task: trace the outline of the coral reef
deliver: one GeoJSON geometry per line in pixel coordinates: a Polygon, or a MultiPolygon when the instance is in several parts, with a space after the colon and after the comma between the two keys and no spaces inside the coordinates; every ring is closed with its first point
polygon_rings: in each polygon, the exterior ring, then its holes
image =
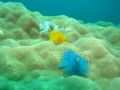
{"type": "Polygon", "coordinates": [[[38,12],[32,12],[28,10],[20,3],[7,2],[7,3],[0,2],[0,89],[3,90],[60,90],[120,90],[120,51],[120,27],[115,26],[111,23],[102,22],[94,23],[84,23],[68,17],[64,15],[58,16],[44,16],[38,12]],[[66,77],[62,70],[58,69],[58,66],[61,61],[61,58],[65,50],[71,50],[82,56],[90,62],[89,67],[89,72],[87,78],[79,76],[70,76],[66,77]],[[41,27],[38,25],[44,21],[48,21],[59,27],[60,34],[55,35],[52,43],[46,36],[43,38],[40,32],[41,27]],[[67,37],[67,41],[65,43],[65,37],[67,37]],[[58,37],[61,41],[57,40],[58,37]]]}

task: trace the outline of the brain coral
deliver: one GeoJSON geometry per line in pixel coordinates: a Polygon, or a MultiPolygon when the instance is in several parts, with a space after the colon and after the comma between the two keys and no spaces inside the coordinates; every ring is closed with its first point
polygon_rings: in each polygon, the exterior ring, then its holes
{"type": "Polygon", "coordinates": [[[120,90],[119,86],[120,68],[120,28],[113,24],[109,24],[105,21],[103,24],[99,23],[84,23],[64,15],[54,16],[44,16],[37,12],[32,12],[26,9],[24,5],[20,3],[10,2],[5,3],[0,1],[0,90],[23,90],[21,89],[28,90],[67,90],[120,90]],[[58,69],[58,64],[60,63],[61,57],[63,54],[64,50],[72,50],[78,54],[86,58],[92,62],[89,65],[89,71],[88,78],[77,76],[67,76],[58,69]],[[50,40],[47,39],[41,36],[39,24],[43,21],[49,21],[53,23],[59,27],[60,32],[52,31],[50,35],[50,40]],[[54,43],[50,42],[51,39],[54,43]],[[67,36],[67,42],[65,41],[67,36]]]}

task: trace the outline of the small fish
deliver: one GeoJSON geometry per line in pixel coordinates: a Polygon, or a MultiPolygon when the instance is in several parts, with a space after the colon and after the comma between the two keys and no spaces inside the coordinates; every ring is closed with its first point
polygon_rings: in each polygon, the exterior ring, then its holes
{"type": "Polygon", "coordinates": [[[69,50],[65,51],[64,50],[63,58],[62,56],[61,62],[58,67],[61,69],[63,69],[64,72],[69,75],[73,75],[86,76],[88,72],[89,69],[87,68],[89,68],[88,61],[74,52],[75,51],[69,50]]]}

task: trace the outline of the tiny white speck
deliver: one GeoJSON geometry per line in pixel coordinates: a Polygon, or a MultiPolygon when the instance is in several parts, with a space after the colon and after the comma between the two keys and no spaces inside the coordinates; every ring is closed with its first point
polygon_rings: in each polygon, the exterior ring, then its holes
{"type": "Polygon", "coordinates": [[[1,29],[0,31],[0,35],[3,35],[3,31],[1,29]]]}
{"type": "Polygon", "coordinates": [[[73,28],[69,27],[64,30],[68,31],[72,31],[70,30],[73,28]]]}

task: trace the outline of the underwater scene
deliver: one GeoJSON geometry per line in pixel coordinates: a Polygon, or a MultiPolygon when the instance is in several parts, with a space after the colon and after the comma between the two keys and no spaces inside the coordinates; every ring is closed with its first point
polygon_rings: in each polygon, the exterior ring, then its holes
{"type": "Polygon", "coordinates": [[[0,0],[0,90],[120,90],[120,10],[120,0],[74,0],[76,1],[68,0],[21,0],[0,0]]]}

